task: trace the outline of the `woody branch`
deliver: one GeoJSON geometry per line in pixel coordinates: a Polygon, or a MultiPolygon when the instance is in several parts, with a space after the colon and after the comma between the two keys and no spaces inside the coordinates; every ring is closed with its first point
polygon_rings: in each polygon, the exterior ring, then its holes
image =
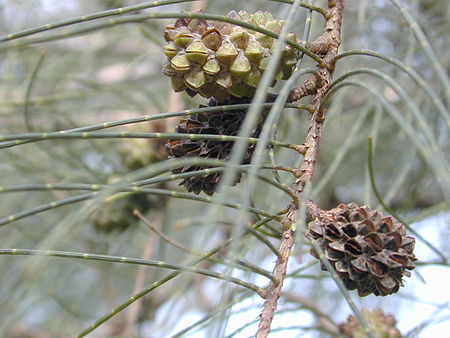
{"type": "MultiPolygon", "coordinates": [[[[329,0],[324,33],[308,46],[323,56],[322,62],[318,66],[318,76],[311,77],[301,86],[292,92],[290,100],[297,100],[304,96],[315,94],[312,104],[314,108],[305,142],[298,148],[303,158],[300,166],[297,170],[297,179],[295,183],[295,192],[298,201],[301,201],[306,184],[312,180],[317,161],[325,114],[325,108],[322,104],[326,93],[330,88],[335,65],[335,60],[341,40],[341,28],[343,12],[345,5],[345,0],[329,0]]],[[[299,205],[292,201],[283,220],[284,229],[279,248],[279,254],[273,272],[275,282],[270,283],[267,290],[266,298],[260,318],[258,330],[256,334],[256,338],[263,338],[268,336],[278,301],[280,297],[290,253],[294,243],[295,233],[292,227],[297,221],[299,205]]]]}

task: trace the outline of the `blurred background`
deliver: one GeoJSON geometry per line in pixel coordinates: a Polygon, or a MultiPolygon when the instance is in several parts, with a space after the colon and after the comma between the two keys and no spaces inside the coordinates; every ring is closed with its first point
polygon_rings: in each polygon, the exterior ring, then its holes
{"type": "MultiPolygon", "coordinates": [[[[449,174],[444,163],[449,160],[448,83],[450,64],[450,3],[446,0],[425,0],[399,1],[409,10],[430,43],[423,48],[424,40],[417,39],[406,19],[390,0],[347,0],[341,50],[368,49],[400,60],[424,79],[421,87],[409,75],[382,59],[359,55],[344,56],[337,64],[335,79],[355,69],[369,68],[384,74],[406,92],[406,98],[380,78],[365,73],[356,76],[363,86],[345,86],[334,93],[329,106],[318,167],[310,194],[323,210],[352,201],[382,210],[372,188],[367,167],[368,136],[374,139],[374,175],[383,199],[435,248],[434,252],[419,239],[416,245],[418,266],[399,293],[388,297],[353,297],[359,307],[380,308],[396,317],[401,333],[415,337],[447,337],[450,330],[449,267],[437,253],[449,257],[449,174]],[[367,88],[377,90],[401,115],[393,116],[367,88]],[[438,109],[425,90],[433,93],[444,109],[438,109]]],[[[230,237],[232,222],[239,212],[229,208],[216,209],[218,222],[208,225],[208,203],[148,194],[115,194],[106,198],[80,198],[90,191],[33,189],[33,184],[104,185],[146,177],[145,172],[167,159],[164,140],[107,138],[50,140],[7,147],[0,143],[0,186],[27,185],[23,192],[0,192],[0,248],[58,250],[160,260],[185,265],[195,254],[218,246],[230,237]],[[151,225],[171,238],[167,242],[132,213],[137,208],[151,225]],[[7,217],[29,212],[16,221],[7,217]],[[62,206],[47,205],[54,201],[65,201],[62,206]]],[[[174,19],[155,20],[119,25],[80,34],[81,30],[108,17],[37,34],[0,44],[0,135],[57,131],[193,108],[206,103],[205,99],[172,92],[169,79],[161,74],[164,27],[174,19]],[[11,42],[43,37],[59,33],[60,39],[14,48],[11,42]]],[[[0,261],[0,331],[2,337],[63,337],[77,334],[141,290],[172,272],[154,267],[49,257],[1,256],[0,261]]],[[[196,274],[183,273],[124,310],[91,333],[91,337],[168,337],[177,334],[189,337],[249,337],[255,334],[263,300],[242,288],[196,274]]],[[[308,253],[309,247],[298,238],[271,337],[325,337],[352,313],[335,284],[308,253]]],[[[2,36],[61,20],[141,3],[129,0],[0,0],[0,32],[2,36]]],[[[218,262],[206,261],[198,267],[226,273],[262,286],[269,280],[252,270],[242,271],[220,263],[238,258],[272,272],[275,255],[253,235],[217,256],[218,262]]],[[[226,15],[230,10],[269,10],[275,17],[286,18],[291,4],[257,0],[206,0],[145,9],[139,12],[175,12],[203,9],[209,13],[226,15]]],[[[277,127],[277,140],[301,145],[307,132],[308,113],[286,108],[277,127]]],[[[286,206],[290,199],[284,192],[259,180],[251,195],[254,207],[273,213],[286,206]]],[[[178,118],[113,127],[105,131],[148,132],[174,132],[178,118]]],[[[275,164],[294,168],[299,155],[290,149],[274,148],[275,164]]],[[[303,37],[308,10],[300,8],[293,27],[298,37],[303,37]]],[[[313,13],[310,40],[322,34],[323,18],[313,13]]],[[[178,180],[151,186],[168,191],[184,191],[178,180]]],[[[240,186],[225,189],[230,201],[240,202],[240,186]]],[[[286,185],[295,182],[290,173],[280,175],[286,185]]],[[[267,239],[277,248],[276,230],[267,239]]],[[[315,66],[306,56],[301,67],[315,66]]],[[[312,4],[326,8],[326,1],[316,0],[312,4]]],[[[279,229],[280,225],[271,221],[269,229],[279,229]]],[[[273,179],[270,170],[261,173],[273,179]]],[[[282,83],[270,91],[276,94],[282,83]]]]}

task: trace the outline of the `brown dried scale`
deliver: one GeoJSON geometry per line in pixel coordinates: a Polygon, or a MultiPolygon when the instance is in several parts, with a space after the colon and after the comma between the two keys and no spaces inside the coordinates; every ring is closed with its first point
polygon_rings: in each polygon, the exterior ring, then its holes
{"type": "MultiPolygon", "coordinates": [[[[177,133],[198,134],[207,134],[236,136],[245,118],[246,110],[228,110],[230,111],[223,111],[199,113],[191,115],[187,118],[180,121],[176,128],[177,133]]],[[[198,157],[213,159],[228,160],[230,157],[234,142],[226,142],[211,140],[173,140],[166,144],[166,149],[170,156],[175,158],[198,157]]],[[[179,185],[184,185],[188,191],[197,194],[202,191],[209,195],[213,194],[221,176],[221,172],[197,176],[192,176],[184,179],[179,185]]],[[[251,99],[241,98],[243,99],[231,98],[223,102],[219,103],[214,99],[210,99],[208,106],[250,103],[251,99]]],[[[188,165],[183,167],[173,170],[174,173],[186,173],[207,168],[200,165],[188,165]]],[[[242,163],[246,164],[250,163],[255,144],[249,144],[243,159],[242,163]]],[[[257,126],[250,137],[258,137],[260,130],[259,126],[257,126]]],[[[240,180],[240,174],[235,181],[237,184],[240,180]]]]}
{"type": "MultiPolygon", "coordinates": [[[[409,270],[414,269],[416,259],[413,253],[415,242],[414,238],[406,235],[406,229],[404,225],[396,221],[390,216],[384,216],[379,212],[366,206],[359,206],[354,203],[340,204],[337,208],[327,211],[321,211],[316,214],[313,221],[309,225],[306,235],[310,240],[317,240],[327,259],[333,266],[349,291],[356,289],[361,297],[372,293],[378,296],[385,296],[397,292],[403,284],[402,276],[410,276],[409,270]]],[[[318,259],[316,252],[311,250],[312,255],[318,259]]],[[[322,270],[326,269],[322,263],[322,270]]]]}
{"type": "MultiPolygon", "coordinates": [[[[172,88],[177,92],[186,90],[190,95],[199,94],[207,98],[213,97],[222,102],[231,96],[238,97],[253,97],[257,86],[270,59],[276,40],[267,35],[227,23],[195,19],[184,19],[179,19],[172,25],[168,25],[164,33],[165,40],[169,43],[164,47],[164,53],[168,58],[163,67],[163,73],[171,78],[172,88]]],[[[284,24],[284,20],[277,20],[268,12],[259,12],[252,14],[242,11],[231,11],[227,16],[231,18],[250,23],[279,34],[284,24]]],[[[295,50],[286,44],[283,51],[282,57],[274,80],[289,79],[297,62],[295,50]]],[[[289,34],[287,39],[296,40],[295,34],[289,34]]]]}

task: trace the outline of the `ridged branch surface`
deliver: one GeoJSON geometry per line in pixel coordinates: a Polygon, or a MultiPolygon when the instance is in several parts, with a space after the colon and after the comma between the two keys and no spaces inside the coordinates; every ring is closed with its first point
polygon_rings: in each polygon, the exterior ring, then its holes
{"type": "MultiPolygon", "coordinates": [[[[318,71],[320,79],[316,81],[317,85],[313,102],[314,110],[311,119],[307,137],[304,144],[300,147],[302,155],[304,156],[298,172],[295,190],[299,202],[301,200],[306,184],[312,180],[318,156],[319,147],[325,115],[324,108],[322,104],[325,95],[331,86],[333,73],[335,65],[335,60],[341,40],[341,31],[342,17],[345,4],[345,0],[328,0],[328,7],[327,20],[325,24],[325,32],[317,40],[310,44],[310,49],[316,49],[319,53],[324,55],[318,71]]],[[[288,208],[288,212],[283,222],[284,229],[279,249],[280,256],[277,260],[273,273],[276,282],[271,282],[267,290],[266,300],[260,317],[260,321],[256,337],[261,338],[267,337],[270,331],[270,328],[281,292],[291,249],[294,243],[295,233],[292,229],[292,225],[296,223],[297,219],[299,206],[293,202],[288,208]]],[[[311,92],[310,84],[308,83],[307,92],[311,92]]]]}

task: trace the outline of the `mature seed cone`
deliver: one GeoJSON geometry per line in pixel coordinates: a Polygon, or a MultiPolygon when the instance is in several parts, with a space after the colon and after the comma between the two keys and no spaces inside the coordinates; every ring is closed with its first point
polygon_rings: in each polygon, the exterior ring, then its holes
{"type": "MultiPolygon", "coordinates": [[[[414,238],[406,235],[406,229],[404,225],[395,221],[391,216],[384,216],[379,212],[366,206],[359,206],[354,203],[340,205],[332,210],[316,212],[305,235],[312,240],[317,240],[327,259],[334,267],[337,273],[349,290],[357,289],[361,297],[373,293],[378,296],[385,296],[397,292],[400,286],[403,286],[402,279],[403,275],[410,277],[410,272],[405,270],[411,270],[415,267],[414,263],[416,259],[413,253],[415,242],[414,238]]],[[[311,252],[313,256],[318,257],[313,248],[311,252]]],[[[326,269],[322,263],[322,270],[326,269]]]]}
{"type": "MultiPolygon", "coordinates": [[[[231,111],[224,111],[199,113],[191,115],[187,118],[180,121],[176,128],[177,133],[198,134],[208,134],[236,136],[245,117],[246,110],[233,110],[231,111]]],[[[212,140],[173,140],[166,144],[166,151],[173,157],[179,158],[186,157],[200,157],[214,159],[229,160],[234,142],[224,142],[212,140]]],[[[188,191],[197,194],[203,191],[209,195],[213,194],[221,176],[221,172],[199,176],[194,176],[183,179],[180,185],[184,185],[188,191]]],[[[214,99],[210,99],[208,106],[212,107],[220,105],[251,103],[251,99],[241,98],[243,99],[231,98],[223,102],[218,102],[214,99]]],[[[177,174],[206,169],[206,167],[198,165],[188,165],[181,168],[178,168],[172,171],[177,174]]],[[[255,147],[254,143],[249,145],[242,162],[244,164],[250,163],[252,154],[255,147]]],[[[257,126],[250,137],[258,137],[260,130],[259,126],[257,126]]],[[[235,181],[237,184],[240,180],[240,174],[235,181]]]]}
{"type": "MultiPolygon", "coordinates": [[[[401,338],[402,336],[400,332],[396,327],[396,321],[395,317],[386,314],[381,310],[376,310],[362,309],[362,313],[367,321],[370,329],[377,338],[401,338]]],[[[349,315],[347,321],[338,325],[340,333],[344,336],[350,338],[363,338],[367,337],[367,334],[361,326],[358,320],[353,315],[349,315]]]]}
{"type": "MultiPolygon", "coordinates": [[[[163,68],[163,73],[171,78],[172,86],[175,91],[186,91],[192,96],[198,93],[207,98],[213,97],[222,102],[231,96],[240,97],[252,97],[271,56],[276,40],[267,35],[227,23],[195,19],[178,19],[175,24],[167,26],[164,35],[168,43],[163,49],[168,59],[163,68]]],[[[258,12],[251,14],[241,10],[238,14],[234,9],[227,16],[231,18],[254,24],[279,34],[284,24],[284,20],[277,20],[268,12],[258,12]]],[[[290,46],[285,45],[282,57],[274,80],[289,79],[297,62],[295,50],[290,46]]],[[[295,34],[288,34],[288,39],[295,40],[295,34]]]]}

